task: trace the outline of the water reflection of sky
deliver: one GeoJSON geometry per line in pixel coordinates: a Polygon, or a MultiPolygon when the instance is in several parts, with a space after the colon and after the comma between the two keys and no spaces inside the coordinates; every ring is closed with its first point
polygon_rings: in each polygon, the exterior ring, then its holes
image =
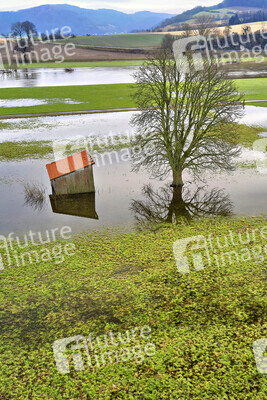
{"type": "MultiPolygon", "coordinates": [[[[88,67],[74,68],[72,72],[66,72],[64,68],[46,68],[30,69],[26,70],[20,69],[15,72],[9,73],[0,73],[0,88],[20,87],[55,86],[89,85],[100,84],[132,83],[134,80],[132,75],[138,69],[138,67],[88,67]]],[[[244,70],[240,64],[234,64],[227,68],[238,68],[238,70],[229,72],[229,73],[233,78],[246,75],[248,77],[267,74],[263,67],[259,71],[255,68],[249,71],[247,67],[244,70]]]]}
{"type": "Polygon", "coordinates": [[[83,67],[73,69],[73,72],[65,72],[65,68],[46,68],[23,70],[19,70],[10,74],[0,74],[0,88],[21,87],[62,86],[82,85],[105,84],[128,83],[134,82],[132,75],[138,67],[91,67],[89,68],[83,67]]]}

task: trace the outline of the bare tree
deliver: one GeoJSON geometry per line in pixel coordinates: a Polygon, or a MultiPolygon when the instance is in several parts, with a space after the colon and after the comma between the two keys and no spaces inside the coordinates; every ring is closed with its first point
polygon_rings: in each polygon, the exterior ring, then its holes
{"type": "Polygon", "coordinates": [[[195,18],[194,29],[194,34],[203,36],[207,38],[212,33],[215,26],[214,18],[211,16],[207,14],[202,14],[204,15],[200,15],[195,18]]]}
{"type": "Polygon", "coordinates": [[[173,46],[173,42],[175,41],[176,37],[170,34],[166,34],[163,39],[161,45],[162,49],[171,51],[173,46]]]}
{"type": "Polygon", "coordinates": [[[35,36],[37,34],[37,30],[35,25],[32,22],[28,21],[24,21],[22,24],[23,29],[26,34],[28,38],[28,41],[30,41],[34,35],[35,36]]]}
{"type": "Polygon", "coordinates": [[[193,35],[194,33],[192,29],[192,27],[189,23],[185,22],[186,23],[183,23],[181,27],[183,32],[182,35],[182,37],[188,37],[193,35]]]}
{"type": "Polygon", "coordinates": [[[22,39],[22,37],[24,30],[23,24],[20,22],[16,22],[11,25],[12,35],[16,37],[20,37],[18,38],[22,39]]]}
{"type": "Polygon", "coordinates": [[[193,54],[188,55],[188,61],[175,60],[174,55],[166,50],[161,50],[155,57],[148,59],[135,75],[137,86],[135,100],[140,112],[133,116],[132,123],[138,130],[133,149],[133,167],[136,171],[142,166],[147,168],[154,176],[164,178],[172,171],[172,187],[183,185],[183,171],[187,168],[197,174],[204,169],[211,169],[234,170],[234,157],[238,155],[240,151],[235,135],[235,121],[243,115],[243,108],[241,104],[242,96],[238,94],[238,90],[234,82],[227,79],[226,71],[220,70],[215,63],[204,60],[201,68],[193,69],[193,54]]]}

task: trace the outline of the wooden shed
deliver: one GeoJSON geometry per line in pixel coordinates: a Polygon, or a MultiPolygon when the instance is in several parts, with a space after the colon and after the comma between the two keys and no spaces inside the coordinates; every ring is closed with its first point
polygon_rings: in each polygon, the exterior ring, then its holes
{"type": "Polygon", "coordinates": [[[52,163],[46,165],[49,176],[51,182],[52,190],[53,195],[66,195],[70,194],[93,193],[95,192],[93,169],[94,162],[86,150],[68,157],[64,159],[56,161],[52,163]]]}

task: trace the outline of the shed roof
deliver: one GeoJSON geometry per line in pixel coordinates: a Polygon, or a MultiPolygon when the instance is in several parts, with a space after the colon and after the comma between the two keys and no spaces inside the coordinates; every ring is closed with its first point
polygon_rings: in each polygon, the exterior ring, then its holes
{"type": "Polygon", "coordinates": [[[81,152],[60,160],[54,162],[46,165],[50,180],[56,179],[57,178],[68,174],[80,169],[87,167],[87,166],[95,164],[95,163],[92,159],[87,151],[88,150],[85,150],[81,152]]]}

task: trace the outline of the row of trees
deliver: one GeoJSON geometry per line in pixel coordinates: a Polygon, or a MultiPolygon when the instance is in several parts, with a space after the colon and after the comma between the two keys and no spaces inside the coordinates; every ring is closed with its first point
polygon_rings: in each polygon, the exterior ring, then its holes
{"type": "MultiPolygon", "coordinates": [[[[31,38],[38,36],[37,29],[34,23],[33,23],[29,21],[25,21],[23,22],[17,22],[12,24],[11,27],[11,32],[12,36],[20,39],[21,40],[26,36],[29,43],[33,39],[31,38]]],[[[62,33],[60,29],[58,29],[51,32],[52,33],[47,32],[46,34],[44,33],[39,34],[40,37],[42,41],[52,41],[54,40],[66,38],[62,33]]],[[[69,36],[72,37],[76,37],[73,34],[69,36]]]]}
{"type": "Polygon", "coordinates": [[[32,22],[28,21],[23,21],[25,22],[17,22],[12,24],[11,28],[11,32],[14,37],[18,37],[21,39],[26,35],[29,41],[32,37],[33,37],[37,35],[37,31],[36,27],[32,22]]]}
{"type": "Polygon", "coordinates": [[[229,20],[229,24],[231,25],[235,25],[247,23],[259,22],[266,21],[267,19],[267,12],[261,10],[254,13],[249,12],[237,13],[230,18],[229,20]]]}

